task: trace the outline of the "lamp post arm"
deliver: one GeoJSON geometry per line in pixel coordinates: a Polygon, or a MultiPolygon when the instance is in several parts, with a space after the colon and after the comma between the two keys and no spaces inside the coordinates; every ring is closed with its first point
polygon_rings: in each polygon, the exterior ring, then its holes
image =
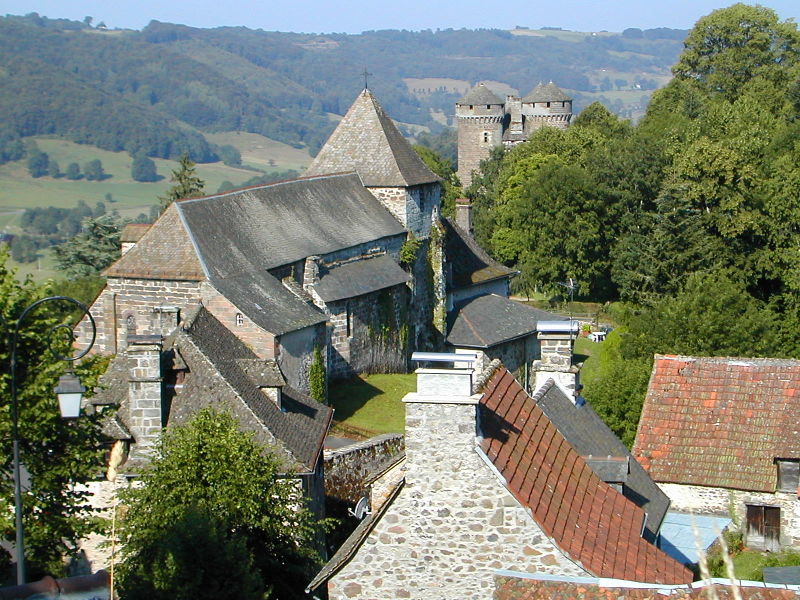
{"type": "MultiPolygon", "coordinates": [[[[22,324],[28,314],[42,304],[50,302],[65,302],[70,303],[81,309],[82,313],[89,318],[92,334],[88,345],[84,350],[73,356],[64,356],[50,345],[49,349],[56,359],[68,362],[74,362],[85,356],[93,347],[96,337],[96,324],[87,306],[75,299],[67,296],[49,296],[35,301],[25,308],[17,319],[12,333],[10,330],[8,320],[0,314],[7,335],[10,335],[9,345],[10,355],[10,381],[11,401],[14,481],[16,542],[17,584],[22,586],[26,581],[24,531],[22,515],[21,474],[19,446],[17,385],[16,376],[18,339],[22,324]]],[[[62,323],[51,328],[51,334],[63,331],[68,333],[70,339],[74,339],[71,326],[62,323]]]]}

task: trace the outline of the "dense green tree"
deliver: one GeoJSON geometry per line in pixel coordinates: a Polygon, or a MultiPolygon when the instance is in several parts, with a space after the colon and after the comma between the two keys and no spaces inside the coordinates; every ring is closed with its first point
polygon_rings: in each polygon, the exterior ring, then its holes
{"type": "Polygon", "coordinates": [[[48,176],[53,178],[57,178],[61,176],[60,168],[58,164],[55,160],[49,159],[48,164],[48,176]]]}
{"type": "Polygon", "coordinates": [[[225,165],[232,166],[241,166],[241,155],[238,149],[231,145],[224,145],[219,148],[218,153],[225,165]]]}
{"type": "Polygon", "coordinates": [[[434,151],[424,146],[416,145],[413,148],[431,170],[442,179],[441,212],[443,216],[450,217],[454,216],[455,212],[455,200],[460,197],[464,197],[464,192],[450,162],[440,156],[434,151]]]}
{"type": "Polygon", "coordinates": [[[85,178],[90,181],[102,181],[106,176],[103,168],[102,163],[99,159],[94,159],[84,164],[83,170],[85,178]]]}
{"type": "Polygon", "coordinates": [[[92,276],[96,275],[119,258],[121,249],[120,236],[122,224],[121,220],[113,215],[103,215],[95,218],[86,218],[83,223],[83,229],[80,233],[61,245],[54,247],[53,251],[57,268],[69,279],[73,279],[92,276]]]}
{"type": "MultiPolygon", "coordinates": [[[[49,303],[30,312],[22,324],[19,340],[17,369],[20,449],[21,459],[30,474],[30,487],[23,495],[24,520],[29,578],[33,580],[47,573],[63,575],[65,558],[75,547],[78,540],[97,526],[87,502],[87,492],[75,488],[74,483],[94,478],[102,465],[101,435],[97,415],[85,415],[72,422],[61,418],[55,397],[52,391],[65,367],[64,363],[55,359],[51,349],[69,355],[71,339],[52,334],[51,328],[63,322],[73,307],[68,304],[49,303]]],[[[8,264],[7,252],[0,247],[0,311],[6,320],[15,323],[25,307],[46,296],[49,290],[38,286],[29,279],[20,282],[8,264]]],[[[13,539],[13,510],[13,488],[11,478],[3,476],[0,480],[0,501],[5,507],[1,519],[6,539],[13,539]]],[[[11,472],[11,427],[9,410],[0,411],[0,472],[11,472]]],[[[108,361],[92,360],[77,366],[76,371],[85,386],[91,390],[108,361]]],[[[0,345],[0,395],[6,399],[10,396],[9,348],[6,342],[0,345]]]]}
{"type": "Polygon", "coordinates": [[[14,237],[10,245],[11,251],[11,258],[15,261],[21,263],[28,263],[36,261],[38,254],[39,245],[34,237],[29,235],[19,235],[14,237]]]}
{"type": "Polygon", "coordinates": [[[138,154],[134,156],[131,169],[131,176],[135,181],[142,182],[153,182],[158,181],[158,177],[155,162],[143,154],[138,154]]]}
{"type": "Polygon", "coordinates": [[[800,37],[796,24],[790,21],[780,22],[774,10],[761,6],[738,3],[726,8],[717,10],[699,20],[685,41],[685,49],[673,70],[676,77],[696,80],[711,93],[718,93],[730,100],[734,99],[744,84],[754,78],[761,77],[777,82],[786,82],[791,69],[800,59],[800,37]]]}
{"type": "Polygon", "coordinates": [[[48,173],[49,158],[47,154],[43,152],[35,152],[28,157],[27,166],[30,176],[36,178],[47,175],[48,173]]]}
{"type": "Polygon", "coordinates": [[[189,198],[198,197],[202,195],[204,191],[205,182],[196,175],[196,170],[195,163],[189,159],[188,154],[183,154],[180,159],[178,168],[172,171],[171,181],[173,185],[167,192],[165,196],[160,197],[160,211],[163,213],[174,201],[189,198]]]}
{"type": "Polygon", "coordinates": [[[122,533],[124,561],[120,568],[120,587],[125,598],[152,600],[178,598],[201,598],[234,597],[237,592],[246,598],[262,597],[265,590],[274,598],[304,598],[303,589],[319,559],[313,547],[316,529],[311,513],[304,509],[292,481],[278,477],[278,463],[248,435],[241,432],[231,415],[207,409],[198,413],[187,425],[167,430],[150,465],[142,474],[141,487],[127,489],[122,500],[127,506],[122,533]],[[215,565],[199,565],[193,546],[216,547],[215,565]],[[208,590],[198,584],[208,583],[208,590]]]}
{"type": "Polygon", "coordinates": [[[79,180],[82,176],[80,169],[80,167],[77,163],[73,162],[68,165],[66,170],[65,175],[68,180],[79,180]]]}

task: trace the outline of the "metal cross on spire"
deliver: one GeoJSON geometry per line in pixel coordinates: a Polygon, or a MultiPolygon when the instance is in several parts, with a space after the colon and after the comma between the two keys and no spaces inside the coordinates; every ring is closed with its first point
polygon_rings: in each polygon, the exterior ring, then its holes
{"type": "Polygon", "coordinates": [[[365,85],[364,84],[364,89],[366,90],[370,89],[368,87],[368,77],[373,74],[368,72],[366,67],[365,66],[363,73],[365,85]]]}

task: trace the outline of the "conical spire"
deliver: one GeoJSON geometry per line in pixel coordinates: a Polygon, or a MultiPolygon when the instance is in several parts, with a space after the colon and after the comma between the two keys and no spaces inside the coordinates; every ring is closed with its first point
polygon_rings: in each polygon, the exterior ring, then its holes
{"type": "Polygon", "coordinates": [[[369,90],[365,89],[360,94],[307,170],[306,175],[319,175],[339,172],[356,171],[366,187],[405,187],[440,181],[439,177],[429,169],[400,132],[369,90]]]}

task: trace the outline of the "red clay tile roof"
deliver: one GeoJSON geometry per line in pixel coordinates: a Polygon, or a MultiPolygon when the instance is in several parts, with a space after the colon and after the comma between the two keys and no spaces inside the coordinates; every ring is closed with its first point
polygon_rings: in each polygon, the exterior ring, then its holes
{"type": "Polygon", "coordinates": [[[776,458],[800,458],[800,361],[776,359],[705,358],[657,355],[655,361],[633,451],[634,455],[656,481],[767,492],[775,492],[777,480],[776,458]]]}
{"type": "Polygon", "coordinates": [[[565,553],[595,576],[670,584],[685,583],[692,580],[691,572],[641,537],[645,512],[596,476],[592,470],[545,415],[532,397],[528,395],[505,368],[499,367],[487,382],[481,402],[482,448],[505,479],[510,490],[520,502],[530,508],[533,516],[542,529],[565,553]]]}
{"type": "MultiPolygon", "coordinates": [[[[545,581],[498,574],[495,578],[495,600],[544,600],[563,599],[586,600],[691,600],[708,597],[708,586],[664,588],[615,587],[584,582],[558,581],[545,581]]],[[[767,588],[761,583],[749,582],[751,585],[739,585],[742,600],[797,600],[797,594],[793,589],[767,588]]],[[[719,600],[733,600],[735,597],[729,585],[711,584],[719,600]]]]}
{"type": "Polygon", "coordinates": [[[193,245],[176,209],[176,205],[172,204],[164,213],[144,234],[135,246],[106,270],[105,275],[109,277],[120,277],[174,280],[191,280],[196,281],[205,279],[205,275],[193,245]]]}

